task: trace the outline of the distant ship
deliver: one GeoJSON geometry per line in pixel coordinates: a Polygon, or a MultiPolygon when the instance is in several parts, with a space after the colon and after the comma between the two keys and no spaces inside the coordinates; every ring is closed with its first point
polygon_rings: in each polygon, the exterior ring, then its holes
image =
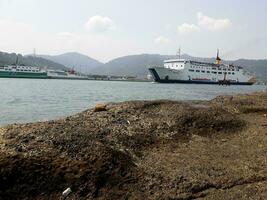
{"type": "Polygon", "coordinates": [[[47,77],[47,72],[43,70],[40,70],[40,68],[36,67],[22,65],[18,65],[19,59],[18,55],[16,58],[16,63],[12,65],[2,66],[0,66],[0,78],[27,78],[42,79],[46,79],[47,77]]]}
{"type": "Polygon", "coordinates": [[[88,80],[88,77],[84,75],[81,75],[76,72],[73,69],[68,71],[56,70],[48,70],[47,73],[48,78],[55,79],[64,79],[81,80],[88,80]]]}
{"type": "Polygon", "coordinates": [[[88,80],[88,77],[83,75],[79,75],[75,73],[75,72],[71,70],[67,72],[66,71],[56,70],[41,70],[37,67],[23,66],[11,65],[13,66],[0,66],[0,78],[23,78],[42,79],[62,79],[81,80],[88,80]]]}
{"type": "Polygon", "coordinates": [[[12,65],[2,66],[0,66],[0,78],[23,78],[42,79],[63,79],[82,80],[88,80],[88,77],[84,75],[80,75],[73,70],[73,69],[68,71],[54,70],[42,70],[38,67],[27,66],[23,65],[18,65],[18,55],[16,59],[16,64],[12,65]]]}
{"type": "Polygon", "coordinates": [[[248,72],[243,69],[242,67],[238,66],[222,64],[219,56],[219,52],[218,50],[216,61],[215,63],[210,63],[200,62],[184,59],[180,59],[180,53],[178,54],[179,58],[175,59],[165,60],[163,66],[149,67],[149,70],[155,82],[164,83],[184,83],[207,84],[222,84],[249,85],[253,85],[256,81],[255,76],[248,72]]]}

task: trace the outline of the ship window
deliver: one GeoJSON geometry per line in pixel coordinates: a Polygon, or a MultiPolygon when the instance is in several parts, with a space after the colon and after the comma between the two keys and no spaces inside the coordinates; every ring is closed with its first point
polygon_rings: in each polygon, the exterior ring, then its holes
{"type": "Polygon", "coordinates": [[[207,73],[210,73],[210,71],[207,71],[207,73]]]}
{"type": "Polygon", "coordinates": [[[222,72],[218,72],[218,74],[222,74],[222,72]]]}
{"type": "Polygon", "coordinates": [[[233,75],[235,75],[234,71],[232,74],[233,75]]]}
{"type": "Polygon", "coordinates": [[[231,74],[231,72],[228,72],[228,74],[231,74]]]}
{"type": "Polygon", "coordinates": [[[214,71],[211,73],[216,74],[218,73],[214,71]]]}
{"type": "Polygon", "coordinates": [[[194,70],[190,69],[189,68],[189,72],[194,72],[194,70]]]}
{"type": "Polygon", "coordinates": [[[196,72],[200,72],[200,70],[196,70],[196,72]]]}
{"type": "Polygon", "coordinates": [[[205,73],[205,71],[200,71],[203,73],[205,73]]]}

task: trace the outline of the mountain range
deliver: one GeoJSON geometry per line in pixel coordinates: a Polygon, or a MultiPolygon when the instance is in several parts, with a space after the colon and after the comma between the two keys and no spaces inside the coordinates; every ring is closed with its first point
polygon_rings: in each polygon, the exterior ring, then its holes
{"type": "MultiPolygon", "coordinates": [[[[139,78],[145,78],[148,73],[147,66],[162,65],[163,61],[167,59],[175,58],[178,56],[172,55],[148,54],[131,55],[118,58],[112,60],[106,63],[101,62],[82,54],[74,52],[69,52],[71,53],[67,53],[55,56],[48,55],[26,56],[19,55],[19,59],[21,64],[32,66],[44,67],[52,69],[69,70],[67,69],[73,68],[77,71],[87,74],[109,75],[126,76],[135,76],[139,78]]],[[[258,60],[248,59],[239,59],[237,60],[223,60],[223,63],[236,65],[242,66],[247,70],[255,74],[258,78],[262,80],[267,81],[267,59],[258,60]]],[[[9,54],[9,53],[0,52],[0,65],[7,64],[14,64],[16,60],[16,53],[9,54]]],[[[194,57],[186,54],[182,54],[181,58],[193,60],[197,61],[208,62],[214,63],[215,58],[208,58],[194,57]]]]}
{"type": "Polygon", "coordinates": [[[69,52],[71,53],[67,53],[55,56],[47,55],[39,55],[37,56],[47,60],[51,60],[52,61],[60,64],[66,66],[66,67],[75,69],[77,71],[81,72],[85,74],[90,74],[93,70],[98,68],[102,66],[104,64],[96,60],[85,55],[74,52],[69,52]]]}
{"type": "MultiPolygon", "coordinates": [[[[167,59],[175,58],[178,56],[172,55],[149,54],[131,55],[122,57],[114,59],[106,63],[99,62],[95,59],[89,57],[78,53],[67,53],[60,55],[56,56],[38,55],[41,57],[61,64],[70,67],[74,67],[78,71],[88,74],[112,75],[127,76],[135,76],[141,78],[146,77],[148,73],[147,66],[162,65],[163,61],[167,59]]],[[[267,59],[263,60],[243,59],[236,60],[223,60],[223,63],[236,65],[242,66],[247,70],[255,74],[261,79],[267,80],[267,59]]],[[[186,54],[182,54],[181,58],[193,60],[198,61],[215,63],[215,58],[208,58],[194,57],[186,54]]]]}

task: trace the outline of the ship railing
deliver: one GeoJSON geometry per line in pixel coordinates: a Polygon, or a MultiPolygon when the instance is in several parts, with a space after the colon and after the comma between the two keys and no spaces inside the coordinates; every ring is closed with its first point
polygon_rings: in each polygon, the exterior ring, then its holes
{"type": "Polygon", "coordinates": [[[151,68],[160,67],[165,67],[162,65],[147,65],[147,68],[151,68]]]}

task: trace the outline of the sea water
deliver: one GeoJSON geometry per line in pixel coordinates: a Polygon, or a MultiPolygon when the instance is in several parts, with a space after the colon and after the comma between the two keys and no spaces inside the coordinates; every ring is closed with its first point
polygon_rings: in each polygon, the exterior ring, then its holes
{"type": "Polygon", "coordinates": [[[0,126],[15,123],[21,123],[43,121],[60,118],[71,115],[92,107],[98,103],[119,102],[133,100],[154,100],[159,99],[182,100],[209,100],[219,95],[230,95],[244,93],[249,93],[266,89],[266,86],[255,85],[251,86],[227,86],[211,85],[189,84],[162,84],[147,82],[104,81],[70,80],[48,80],[26,79],[0,79],[0,126]]]}

